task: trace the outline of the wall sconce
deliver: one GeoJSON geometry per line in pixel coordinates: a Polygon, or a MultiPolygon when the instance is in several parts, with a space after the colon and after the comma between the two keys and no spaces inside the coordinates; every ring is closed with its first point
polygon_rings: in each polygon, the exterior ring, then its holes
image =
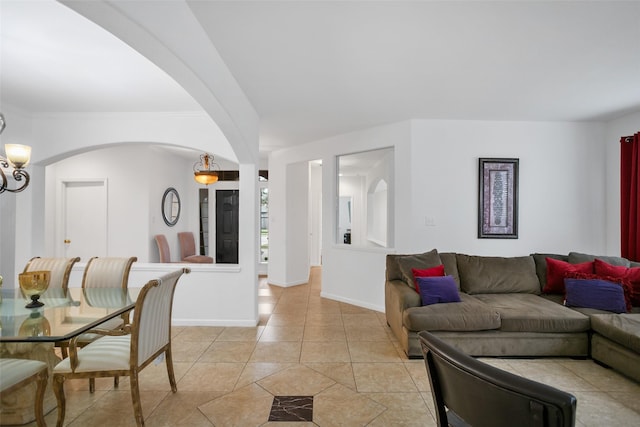
{"type": "Polygon", "coordinates": [[[200,161],[194,164],[194,177],[195,181],[201,184],[207,185],[216,183],[218,179],[220,168],[217,163],[213,162],[214,156],[206,153],[200,156],[200,161]]]}
{"type": "MultiPolygon", "coordinates": [[[[20,192],[28,186],[30,181],[30,176],[24,169],[29,162],[31,153],[31,146],[15,144],[5,144],[5,148],[6,158],[0,155],[0,174],[1,178],[0,187],[0,194],[6,191],[14,193],[20,192]],[[12,175],[16,182],[22,182],[22,185],[14,189],[7,188],[8,184],[4,169],[9,169],[10,165],[13,169],[12,175]]],[[[0,112],[0,135],[6,126],[4,117],[0,112]]]]}

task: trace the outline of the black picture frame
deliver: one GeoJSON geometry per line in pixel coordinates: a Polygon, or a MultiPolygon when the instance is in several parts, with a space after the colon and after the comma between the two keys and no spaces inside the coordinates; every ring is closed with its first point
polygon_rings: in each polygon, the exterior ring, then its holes
{"type": "Polygon", "coordinates": [[[478,220],[478,238],[509,239],[518,239],[518,182],[519,158],[479,158],[479,197],[478,220]]]}

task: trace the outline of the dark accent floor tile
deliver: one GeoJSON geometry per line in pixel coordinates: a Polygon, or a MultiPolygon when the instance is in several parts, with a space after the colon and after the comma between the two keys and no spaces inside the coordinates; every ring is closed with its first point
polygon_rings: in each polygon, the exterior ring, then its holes
{"type": "Polygon", "coordinates": [[[296,422],[306,421],[311,422],[313,417],[313,396],[274,396],[272,407],[270,412],[269,421],[298,421],[296,422]]]}

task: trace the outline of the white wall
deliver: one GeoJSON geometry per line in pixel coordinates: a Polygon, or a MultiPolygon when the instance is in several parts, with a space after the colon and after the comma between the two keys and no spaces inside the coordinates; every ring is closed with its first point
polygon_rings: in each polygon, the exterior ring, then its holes
{"type": "Polygon", "coordinates": [[[283,283],[281,285],[289,286],[308,282],[309,270],[310,266],[308,241],[309,193],[309,169],[308,162],[296,162],[287,166],[287,233],[286,237],[287,261],[287,277],[297,278],[296,280],[283,283]]]}
{"type": "Polygon", "coordinates": [[[56,254],[59,243],[54,240],[57,225],[59,222],[57,205],[62,181],[94,179],[106,179],[108,183],[108,198],[107,227],[108,239],[107,256],[137,256],[139,262],[159,262],[159,254],[153,238],[156,234],[166,234],[173,261],[179,260],[179,247],[177,239],[177,231],[193,231],[197,237],[198,231],[198,202],[194,197],[197,193],[197,184],[191,178],[191,162],[164,153],[146,145],[118,145],[73,156],[46,167],[47,194],[46,203],[47,220],[45,229],[46,243],[45,254],[56,254]],[[181,213],[177,224],[173,227],[167,226],[162,219],[161,210],[161,203],[164,192],[168,187],[174,187],[178,191],[181,201],[181,213]]]}
{"type": "Polygon", "coordinates": [[[620,138],[624,136],[630,136],[636,133],[640,132],[640,111],[611,121],[607,123],[605,136],[603,144],[603,154],[606,161],[606,174],[605,203],[607,207],[606,212],[606,247],[607,253],[619,255],[621,251],[620,234],[620,138]]]}
{"type": "MultiPolygon", "coordinates": [[[[3,192],[0,196],[0,275],[4,276],[5,286],[10,285],[12,278],[22,271],[24,264],[20,264],[17,254],[31,251],[32,241],[21,236],[19,230],[24,227],[30,227],[34,199],[31,191],[35,184],[41,181],[44,174],[43,168],[33,166],[33,159],[27,169],[31,176],[31,185],[20,193],[3,192]]],[[[2,110],[6,123],[6,127],[0,137],[0,155],[4,156],[4,144],[11,143],[31,145],[33,139],[31,121],[28,116],[4,104],[2,110]]],[[[9,188],[17,188],[16,183],[10,175],[7,178],[9,188]]],[[[41,229],[41,223],[38,223],[35,228],[35,232],[41,229]]]]}
{"type": "MultiPolygon", "coordinates": [[[[605,222],[605,167],[603,160],[604,125],[597,123],[556,123],[414,120],[343,135],[270,154],[271,176],[290,164],[321,157],[323,161],[323,296],[382,311],[384,306],[384,281],[385,257],[388,252],[407,253],[423,252],[432,249],[483,255],[513,256],[539,252],[581,252],[606,253],[605,222]],[[390,202],[393,206],[394,248],[384,249],[350,247],[335,244],[336,155],[394,146],[395,194],[390,202]],[[520,159],[519,190],[519,239],[477,239],[478,197],[478,157],[515,157],[520,159]],[[425,217],[433,218],[435,225],[425,226],[425,217]]],[[[272,230],[269,278],[285,283],[299,278],[286,277],[289,259],[282,255],[298,250],[298,246],[285,248],[280,234],[286,232],[286,223],[272,230]]],[[[284,178],[270,181],[272,195],[283,198],[270,206],[272,215],[278,219],[287,217],[287,194],[284,178]]],[[[287,240],[287,244],[301,245],[287,240]]]]}
{"type": "Polygon", "coordinates": [[[320,266],[322,263],[322,165],[315,162],[309,162],[309,216],[308,220],[309,240],[309,262],[311,266],[320,266]]]}
{"type": "MultiPolygon", "coordinates": [[[[256,300],[257,290],[252,286],[244,286],[244,282],[238,279],[242,276],[242,268],[238,265],[185,264],[177,263],[172,264],[146,263],[135,262],[132,267],[129,278],[129,288],[139,288],[149,281],[169,272],[185,267],[190,268],[192,272],[181,278],[175,292],[172,319],[174,325],[190,326],[195,325],[218,326],[255,326],[257,313],[253,306],[256,300]]],[[[84,268],[86,263],[75,264],[70,277],[69,287],[80,287],[84,268]]]]}
{"type": "Polygon", "coordinates": [[[601,145],[603,138],[603,125],[589,123],[547,123],[456,121],[414,121],[413,128],[411,161],[413,188],[408,202],[412,213],[411,220],[412,238],[398,241],[397,249],[410,252],[418,252],[433,248],[473,254],[506,256],[525,255],[534,252],[549,252],[566,253],[570,251],[601,253],[605,251],[604,223],[605,219],[604,186],[605,175],[601,145]],[[478,201],[478,161],[480,157],[519,158],[519,239],[477,239],[478,201]],[[425,216],[434,218],[436,226],[425,226],[425,216]]]}

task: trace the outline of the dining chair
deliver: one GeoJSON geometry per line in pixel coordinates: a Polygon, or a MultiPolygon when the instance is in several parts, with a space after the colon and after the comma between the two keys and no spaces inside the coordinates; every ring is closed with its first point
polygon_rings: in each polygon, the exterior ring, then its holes
{"type": "MultiPolygon", "coordinates": [[[[83,291],[90,289],[119,288],[126,292],[131,268],[137,257],[92,257],[88,261],[83,274],[82,285],[83,291]]],[[[124,325],[129,323],[129,312],[123,314],[121,318],[115,318],[101,324],[99,328],[115,330],[121,329],[124,325]]],[[[100,336],[96,334],[83,334],[77,340],[77,345],[82,347],[99,338],[100,336]]],[[[114,305],[102,298],[99,302],[95,299],[89,304],[94,307],[108,308],[114,305]]],[[[60,344],[62,351],[63,357],[68,357],[67,347],[69,342],[60,344]]],[[[95,381],[92,377],[90,380],[90,391],[92,394],[95,390],[95,381]]],[[[114,377],[114,386],[118,386],[118,377],[114,377]]],[[[116,298],[122,298],[121,294],[110,294],[116,298]]]]}
{"type": "Polygon", "coordinates": [[[43,410],[44,397],[48,379],[48,371],[47,364],[41,361],[26,359],[0,358],[0,399],[4,399],[5,396],[17,390],[34,382],[36,383],[36,393],[35,397],[34,410],[37,427],[46,427],[43,410]]]}
{"type": "Polygon", "coordinates": [[[68,258],[51,258],[33,257],[28,262],[25,267],[23,272],[40,271],[50,271],[50,279],[48,289],[62,289],[66,291],[71,271],[75,263],[79,261],[80,257],[68,258]]]}
{"type": "Polygon", "coordinates": [[[174,292],[178,281],[183,274],[191,272],[188,268],[182,268],[150,281],[141,290],[136,300],[133,323],[123,330],[118,331],[98,329],[91,331],[104,336],[78,350],[75,338],[71,340],[69,350],[70,357],[59,362],[53,370],[53,386],[58,405],[57,427],[62,427],[64,422],[66,406],[64,391],[64,383],[66,379],[124,376],[130,376],[131,392],[135,419],[138,426],[145,426],[139,391],[139,372],[160,356],[164,355],[171,390],[175,393],[177,389],[173,365],[171,346],[171,318],[174,292]]]}
{"type": "Polygon", "coordinates": [[[426,331],[420,331],[419,336],[430,383],[437,416],[437,425],[441,427],[453,426],[496,427],[524,426],[537,427],[574,427],[577,401],[573,395],[545,384],[533,381],[486,364],[462,352],[426,331]]]}
{"type": "Polygon", "coordinates": [[[168,242],[164,234],[159,234],[154,236],[158,248],[160,263],[171,263],[171,257],[168,242]]]}
{"type": "MultiPolygon", "coordinates": [[[[23,272],[40,271],[50,271],[50,278],[49,285],[45,294],[54,295],[58,292],[67,293],[69,279],[73,267],[76,262],[80,261],[80,257],[67,258],[45,257],[39,257],[37,256],[30,259],[27,263],[23,272]]],[[[64,358],[68,356],[66,349],[67,342],[64,341],[54,344],[61,349],[61,353],[64,358]]]]}
{"type": "Polygon", "coordinates": [[[194,263],[213,263],[214,261],[212,257],[204,255],[197,255],[194,234],[191,232],[179,232],[178,235],[181,253],[181,259],[183,262],[194,263]]]}

